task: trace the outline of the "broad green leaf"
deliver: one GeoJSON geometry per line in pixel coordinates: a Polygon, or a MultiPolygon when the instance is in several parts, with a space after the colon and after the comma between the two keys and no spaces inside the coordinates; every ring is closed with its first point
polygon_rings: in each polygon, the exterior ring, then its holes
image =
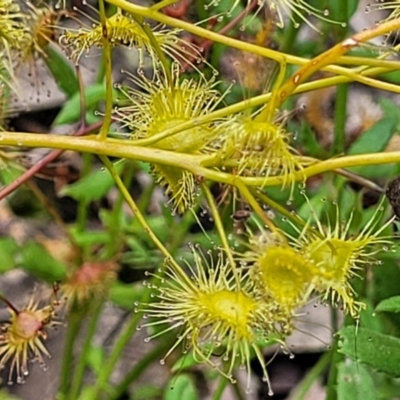
{"type": "Polygon", "coordinates": [[[384,118],[375,124],[355,141],[348,151],[349,155],[370,153],[382,151],[386,146],[394,132],[395,124],[394,118],[384,118]]]}
{"type": "Polygon", "coordinates": [[[376,310],[376,311],[381,312],[388,312],[399,313],[400,311],[400,296],[396,296],[383,300],[377,305],[376,310]]]}
{"type": "Polygon", "coordinates": [[[9,165],[5,165],[7,166],[3,167],[0,162],[0,183],[3,185],[8,185],[20,176],[22,172],[21,169],[15,168],[16,167],[9,165]]]}
{"type": "MultiPolygon", "coordinates": [[[[80,93],[75,93],[65,104],[53,123],[53,126],[56,126],[70,123],[78,121],[81,115],[81,104],[80,93]]],[[[95,84],[85,88],[85,104],[86,108],[90,110],[94,107],[96,107],[99,102],[105,100],[106,94],[106,89],[104,84],[95,84]]],[[[113,90],[113,97],[115,98],[117,92],[113,90]]]]}
{"type": "Polygon", "coordinates": [[[377,400],[379,397],[372,378],[366,368],[362,365],[348,359],[346,362],[340,363],[338,367],[337,390],[337,396],[338,400],[377,400]]]}
{"type": "MultiPolygon", "coordinates": [[[[339,0],[335,1],[330,1],[328,6],[329,14],[327,18],[340,22],[347,22],[357,9],[358,4],[360,0],[339,0]],[[343,15],[342,14],[341,4],[344,2],[347,6],[347,16],[343,15]]],[[[316,8],[321,10],[321,0],[315,2],[315,8],[316,8]]],[[[335,27],[332,28],[335,29],[335,27]]]]}
{"type": "Polygon", "coordinates": [[[6,271],[15,267],[15,256],[18,246],[15,242],[10,236],[5,238],[0,238],[0,272],[2,273],[6,271]]]}
{"type": "Polygon", "coordinates": [[[383,333],[385,332],[385,326],[382,319],[380,315],[376,314],[373,305],[369,299],[365,298],[366,299],[358,299],[367,306],[361,311],[359,321],[361,327],[373,330],[373,331],[383,333]]]}
{"type": "MultiPolygon", "coordinates": [[[[374,269],[374,302],[378,303],[383,300],[387,299],[389,297],[400,295],[400,271],[396,259],[382,258],[383,263],[375,266],[374,269]]],[[[389,252],[383,255],[389,255],[389,252]]]]}
{"type": "Polygon", "coordinates": [[[197,391],[194,383],[191,377],[187,374],[183,374],[173,378],[168,384],[165,390],[163,400],[197,400],[199,399],[197,391]]]}
{"type": "MultiPolygon", "coordinates": [[[[396,126],[396,122],[395,118],[384,118],[359,137],[359,138],[350,148],[348,152],[349,155],[364,154],[380,152],[384,150],[395,132],[396,126]]],[[[371,165],[348,168],[353,172],[369,178],[386,176],[384,177],[392,176],[396,168],[395,164],[388,164],[384,165],[371,165]]]]}
{"type": "Polygon", "coordinates": [[[339,352],[344,354],[349,357],[369,365],[378,371],[387,373],[387,374],[398,377],[400,376],[400,339],[387,335],[381,334],[369,329],[361,328],[357,329],[353,326],[346,326],[339,333],[341,339],[339,343],[339,352]]]}
{"type": "MultiPolygon", "coordinates": [[[[101,169],[89,174],[85,176],[75,183],[63,187],[60,191],[60,196],[69,196],[78,201],[88,202],[98,200],[105,196],[109,190],[113,187],[114,181],[109,171],[105,169],[101,169]]],[[[114,164],[114,167],[119,175],[124,167],[125,163],[122,161],[114,164]]]]}
{"type": "Polygon", "coordinates": [[[25,244],[21,250],[21,259],[22,267],[31,274],[40,278],[48,282],[61,281],[66,278],[67,268],[63,263],[55,259],[41,246],[34,242],[29,242],[25,244]]]}
{"type": "Polygon", "coordinates": [[[42,57],[53,76],[60,89],[69,97],[73,96],[73,95],[79,91],[79,84],[74,69],[64,55],[60,53],[49,45],[44,50],[46,53],[47,57],[42,57]]]}
{"type": "MultiPolygon", "coordinates": [[[[398,110],[398,105],[394,102],[391,100],[387,98],[380,98],[379,100],[379,104],[382,109],[383,109],[384,113],[388,118],[395,118],[398,124],[400,121],[400,116],[398,110]]],[[[396,74],[400,72],[400,71],[396,71],[396,74]]]]}

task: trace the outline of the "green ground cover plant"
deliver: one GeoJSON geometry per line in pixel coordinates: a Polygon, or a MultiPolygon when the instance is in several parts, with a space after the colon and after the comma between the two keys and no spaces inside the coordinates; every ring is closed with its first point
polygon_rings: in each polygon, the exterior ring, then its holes
{"type": "Polygon", "coordinates": [[[218,400],[230,386],[238,400],[255,391],[255,369],[269,396],[275,396],[268,370],[276,353],[285,353],[289,364],[297,351],[287,344],[308,305],[325,305],[332,317],[331,343],[293,391],[293,398],[306,400],[313,383],[324,375],[327,400],[396,399],[400,392],[400,279],[397,219],[400,215],[399,81],[398,40],[400,2],[378,2],[362,6],[358,0],[313,1],[165,0],[153,4],[115,0],[79,4],[0,0],[0,200],[17,215],[15,200],[29,193],[29,209],[18,215],[26,230],[38,219],[58,228],[56,237],[37,232],[23,239],[0,229],[0,271],[3,277],[20,268],[39,283],[34,295],[20,291],[16,304],[3,292],[0,299],[8,311],[0,338],[0,367],[4,369],[2,398],[10,398],[14,385],[29,384],[30,359],[45,365],[51,355],[46,344],[53,328],[64,331],[63,354],[54,398],[65,400],[124,399],[203,399],[194,371],[198,367],[211,387],[210,398],[218,400]],[[39,59],[64,96],[47,132],[20,131],[13,124],[24,111],[20,74],[27,67],[36,91],[46,90],[47,81],[40,82],[39,59]],[[107,303],[126,311],[126,320],[116,332],[111,349],[97,346],[94,340],[107,303]],[[124,372],[117,382],[111,378],[136,332],[144,333],[140,347],[153,346],[124,372]],[[154,363],[161,363],[168,372],[169,382],[155,390],[134,384],[154,363]],[[377,13],[376,22],[357,32],[350,23],[356,12],[377,13]],[[80,169],[72,178],[59,159],[78,153],[80,169]],[[58,203],[61,198],[73,199],[76,215],[68,221],[58,203]],[[95,59],[94,77],[90,82],[82,76],[85,62],[95,59]],[[43,178],[53,180],[57,196],[52,197],[41,188],[43,178]],[[28,162],[33,150],[48,149],[36,162],[28,162]],[[120,63],[120,49],[135,55],[120,63]],[[127,283],[122,272],[135,276],[127,283]],[[61,127],[68,127],[68,134],[58,134],[61,127]]]}

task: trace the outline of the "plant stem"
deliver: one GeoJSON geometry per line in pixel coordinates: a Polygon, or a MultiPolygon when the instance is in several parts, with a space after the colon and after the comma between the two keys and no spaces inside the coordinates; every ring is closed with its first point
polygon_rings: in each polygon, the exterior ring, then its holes
{"type": "Polygon", "coordinates": [[[107,26],[107,18],[104,4],[104,0],[98,0],[99,7],[99,11],[100,19],[102,27],[103,57],[104,57],[105,73],[106,96],[105,103],[105,110],[104,115],[103,124],[98,135],[100,140],[106,140],[108,133],[112,120],[113,96],[112,64],[111,55],[111,47],[109,42],[107,26]]]}
{"type": "Polygon", "coordinates": [[[290,20],[285,28],[284,40],[281,49],[282,52],[287,53],[291,51],[295,43],[297,35],[300,29],[300,27],[295,27],[295,26],[292,20],[290,20]]]}
{"type": "Polygon", "coordinates": [[[79,360],[74,373],[68,397],[71,400],[75,400],[79,398],[79,392],[81,388],[84,376],[85,369],[87,361],[88,354],[91,348],[91,342],[93,337],[96,332],[98,321],[101,314],[103,303],[100,299],[95,299],[92,304],[89,310],[91,317],[87,330],[84,342],[83,342],[79,358],[79,360]]]}
{"type": "MultiPolygon", "coordinates": [[[[338,352],[338,348],[339,336],[335,335],[333,344],[331,352],[331,364],[329,373],[327,389],[326,400],[337,400],[337,388],[336,390],[338,371],[338,366],[339,362],[343,360],[344,356],[338,352]]],[[[331,307],[331,319],[332,331],[337,332],[339,328],[339,325],[337,309],[331,307]]]]}
{"type": "Polygon", "coordinates": [[[221,399],[224,392],[228,383],[228,379],[223,376],[220,376],[218,386],[213,395],[212,400],[219,400],[221,399]]]}
{"type": "Polygon", "coordinates": [[[307,374],[303,380],[299,384],[295,390],[295,392],[293,395],[293,400],[304,400],[306,397],[313,384],[323,372],[325,370],[332,358],[331,352],[325,352],[319,359],[318,361],[307,374]]]}
{"type": "MultiPolygon", "coordinates": [[[[157,11],[152,8],[148,8],[131,3],[125,0],[106,0],[110,3],[128,12],[158,21],[160,23],[184,30],[198,36],[241,50],[251,52],[276,61],[280,63],[283,62],[300,65],[304,65],[309,62],[303,58],[290,55],[284,53],[259,46],[221,35],[185,21],[178,19],[172,18],[157,11]]],[[[385,23],[361,33],[366,40],[370,40],[370,36],[375,37],[379,36],[387,32],[397,30],[400,24],[400,19],[385,22],[385,23]]],[[[347,69],[336,65],[324,65],[323,70],[337,74],[342,74],[347,69]]],[[[354,65],[353,61],[340,56],[335,57],[334,63],[345,62],[348,64],[354,65]]]]}
{"type": "Polygon", "coordinates": [[[141,375],[151,364],[165,353],[171,345],[170,341],[163,339],[154,349],[142,357],[137,363],[125,377],[122,382],[117,385],[111,396],[109,396],[108,400],[116,400],[120,399],[131,383],[138,379],[141,375]]]}
{"type": "Polygon", "coordinates": [[[154,49],[163,67],[164,72],[171,90],[175,87],[171,73],[171,69],[169,65],[166,57],[155,37],[151,28],[146,22],[142,16],[137,16],[133,15],[133,17],[137,23],[141,28],[146,36],[148,37],[150,42],[154,49]]]}
{"type": "Polygon", "coordinates": [[[112,164],[106,156],[100,155],[99,157],[109,171],[113,178],[117,186],[121,192],[125,200],[133,212],[135,216],[143,228],[145,233],[147,233],[153,242],[158,248],[164,256],[168,259],[171,266],[175,268],[176,273],[191,287],[194,287],[193,283],[182,269],[176,262],[170,253],[164,245],[158,238],[152,230],[148,224],[146,219],[137,206],[135,202],[129,193],[120,177],[116,171],[112,164]]]}
{"type": "Polygon", "coordinates": [[[235,185],[242,195],[244,197],[251,207],[259,216],[265,224],[271,231],[272,232],[278,232],[277,229],[273,223],[267,216],[266,214],[245,184],[238,179],[235,181],[235,185]]]}
{"type": "MultiPolygon", "coordinates": [[[[43,168],[50,163],[56,159],[62,154],[64,149],[52,151],[41,159],[40,161],[33,165],[20,176],[8,185],[0,190],[0,200],[4,198],[14,191],[25,182],[31,178],[43,168]]],[[[98,123],[85,127],[81,127],[71,136],[81,136],[96,130],[100,127],[102,123],[98,123]]],[[[0,142],[2,137],[0,133],[0,142]]]]}
{"type": "Polygon", "coordinates": [[[342,84],[337,87],[335,109],[334,119],[335,125],[335,133],[333,149],[333,155],[343,153],[345,149],[346,139],[346,131],[345,131],[347,116],[347,104],[348,84],[342,84]]]}
{"type": "MultiPolygon", "coordinates": [[[[98,377],[95,385],[89,396],[86,400],[98,400],[101,393],[107,385],[109,381],[111,375],[124,349],[134,334],[137,326],[139,322],[142,317],[139,313],[132,315],[131,319],[129,320],[125,329],[120,336],[115,344],[113,349],[107,360],[105,362],[98,377]]],[[[150,297],[150,290],[146,290],[141,298],[141,302],[145,303],[149,301],[150,297]]]]}
{"type": "Polygon", "coordinates": [[[272,208],[287,218],[291,220],[296,224],[301,225],[299,226],[305,227],[307,224],[304,220],[297,215],[292,213],[280,204],[276,202],[260,191],[252,188],[253,189],[249,189],[253,196],[259,199],[265,204],[272,208]]]}
{"type": "Polygon", "coordinates": [[[70,386],[71,374],[74,351],[74,344],[76,340],[82,322],[86,314],[85,310],[81,312],[77,310],[75,302],[71,306],[69,314],[67,326],[68,326],[62,361],[59,394],[61,399],[63,400],[67,399],[67,394],[70,386]]]}
{"type": "Polygon", "coordinates": [[[219,237],[224,248],[230,264],[232,272],[235,278],[237,285],[239,291],[240,289],[240,279],[236,268],[236,264],[233,258],[232,252],[230,248],[221,217],[219,213],[213,197],[209,189],[204,182],[201,186],[210,208],[219,237]]]}
{"type": "MultiPolygon", "coordinates": [[[[202,164],[206,164],[205,160],[212,158],[212,156],[202,155],[197,155],[178,153],[157,149],[139,147],[130,145],[126,140],[107,140],[101,142],[93,137],[70,137],[48,134],[35,134],[15,132],[2,132],[0,141],[2,145],[53,148],[98,154],[101,158],[105,154],[112,157],[127,158],[152,163],[157,163],[187,170],[197,176],[214,181],[238,187],[249,186],[265,187],[270,186],[282,186],[287,180],[287,176],[283,175],[268,177],[239,177],[235,175],[203,167],[202,164]]],[[[291,177],[291,181],[300,181],[319,174],[337,169],[368,165],[377,165],[400,162],[400,150],[395,152],[373,153],[354,155],[316,162],[300,171],[294,172],[291,177]]],[[[158,242],[161,247],[164,255],[168,254],[164,246],[158,242]]]]}

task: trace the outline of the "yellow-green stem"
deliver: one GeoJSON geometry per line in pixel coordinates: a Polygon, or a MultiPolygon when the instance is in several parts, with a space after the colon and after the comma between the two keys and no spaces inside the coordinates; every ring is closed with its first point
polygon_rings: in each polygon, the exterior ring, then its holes
{"type": "Polygon", "coordinates": [[[334,63],[347,52],[362,43],[384,34],[398,29],[400,25],[400,19],[395,19],[356,34],[342,41],[330,49],[311,60],[296,72],[292,76],[281,88],[277,97],[277,101],[269,106],[273,108],[279,108],[284,101],[293,93],[297,86],[312,76],[316,72],[321,70],[326,66],[334,63]]]}
{"type": "Polygon", "coordinates": [[[155,37],[151,28],[146,22],[142,16],[137,16],[133,15],[133,17],[137,23],[139,27],[143,30],[144,34],[148,37],[150,42],[156,53],[162,65],[167,79],[171,90],[174,86],[171,72],[171,68],[170,68],[167,60],[165,55],[155,37]]]}
{"type": "Polygon", "coordinates": [[[113,96],[112,64],[111,57],[111,47],[109,42],[107,26],[107,18],[104,5],[104,0],[99,0],[99,11],[102,28],[103,55],[104,59],[105,69],[105,81],[106,89],[105,110],[104,115],[103,124],[99,132],[98,138],[101,140],[106,140],[108,133],[112,120],[113,96]]]}
{"type": "Polygon", "coordinates": [[[107,157],[103,155],[99,156],[99,157],[103,163],[110,173],[122,195],[143,228],[144,232],[149,235],[149,236],[154,243],[169,262],[169,265],[173,266],[175,270],[180,276],[190,287],[194,287],[193,284],[186,274],[176,262],[168,250],[158,238],[147,223],[146,219],[140,211],[135,202],[129,193],[122,180],[115,169],[113,165],[107,157]]]}
{"type": "MultiPolygon", "coordinates": [[[[135,146],[148,146],[175,134],[194,127],[217,120],[224,117],[241,112],[247,109],[262,105],[268,102],[271,97],[271,92],[246,100],[237,103],[196,118],[196,119],[179,124],[156,134],[148,138],[136,140],[132,142],[135,146]]],[[[353,81],[355,81],[383,90],[391,91],[396,93],[400,93],[400,86],[393,84],[379,81],[368,77],[367,75],[374,75],[382,74],[389,71],[383,68],[375,68],[364,71],[362,75],[349,71],[346,76],[342,76],[326,78],[302,84],[295,89],[293,94],[297,94],[353,81]]]]}
{"type": "MultiPolygon", "coordinates": [[[[280,63],[283,62],[299,65],[303,65],[308,64],[309,60],[277,51],[225,36],[179,19],[172,18],[152,8],[148,8],[131,3],[125,0],[106,0],[110,3],[121,8],[130,13],[143,16],[143,17],[152,19],[166,25],[181,29],[203,38],[245,51],[253,53],[276,61],[280,63]]],[[[340,67],[336,65],[324,66],[323,70],[337,74],[342,74],[346,72],[346,68],[340,67]]],[[[353,65],[356,64],[356,60],[353,58],[340,57],[334,60],[334,64],[341,63],[353,65]]],[[[397,26],[392,20],[391,22],[380,25],[379,28],[383,27],[384,31],[396,30],[393,26],[397,26]],[[386,28],[386,24],[392,24],[392,26],[386,28]]],[[[376,37],[382,33],[376,33],[376,37]]]]}
{"type": "MultiPolygon", "coordinates": [[[[76,137],[48,134],[37,134],[14,132],[0,132],[0,143],[5,146],[23,146],[37,148],[54,148],[118,157],[171,166],[187,170],[195,175],[217,182],[228,184],[240,188],[244,186],[257,186],[261,187],[274,186],[282,186],[287,179],[286,175],[270,177],[239,177],[235,175],[207,168],[203,166],[210,157],[205,155],[194,155],[171,152],[158,149],[133,146],[129,145],[126,140],[112,141],[108,139],[103,142],[96,140],[96,136],[76,137]]],[[[400,162],[400,151],[395,152],[371,153],[347,156],[317,162],[301,171],[293,173],[291,181],[302,181],[307,178],[336,169],[367,165],[377,165],[400,162]]]]}
{"type": "Polygon", "coordinates": [[[180,0],[162,0],[164,1],[160,1],[160,2],[153,5],[151,7],[152,10],[157,11],[161,9],[169,6],[179,1],[180,0]]]}
{"type": "Polygon", "coordinates": [[[244,183],[240,178],[236,178],[236,179],[234,184],[251,207],[259,216],[268,228],[273,232],[278,232],[276,227],[270,219],[269,219],[264,211],[250,191],[244,183]]]}
{"type": "Polygon", "coordinates": [[[217,207],[211,192],[205,182],[201,186],[203,192],[210,208],[219,237],[224,248],[229,261],[231,266],[231,269],[234,275],[237,285],[238,290],[240,290],[240,279],[237,271],[235,262],[233,258],[232,252],[228,242],[227,236],[217,207]]]}

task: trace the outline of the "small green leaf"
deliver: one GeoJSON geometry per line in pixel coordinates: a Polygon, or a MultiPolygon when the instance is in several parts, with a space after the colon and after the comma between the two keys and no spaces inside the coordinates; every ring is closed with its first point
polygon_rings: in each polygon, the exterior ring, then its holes
{"type": "Polygon", "coordinates": [[[377,305],[376,310],[378,312],[391,312],[396,313],[400,312],[400,296],[395,296],[387,299],[383,300],[377,305]]]}
{"type": "Polygon", "coordinates": [[[165,390],[163,400],[197,400],[199,399],[197,391],[194,382],[188,374],[182,374],[177,377],[173,377],[167,386],[165,390]]]}
{"type": "Polygon", "coordinates": [[[15,254],[18,248],[18,246],[14,240],[10,237],[5,238],[1,238],[0,241],[0,272],[2,273],[6,271],[15,267],[15,254]]]}
{"type": "Polygon", "coordinates": [[[379,371],[398,377],[400,376],[400,339],[387,335],[381,334],[369,329],[361,328],[357,329],[353,326],[346,326],[339,333],[341,339],[339,345],[339,352],[344,354],[349,357],[369,365],[379,371]]]}
{"type": "Polygon", "coordinates": [[[368,298],[361,298],[360,301],[366,305],[366,308],[361,311],[359,319],[360,325],[364,328],[370,329],[376,332],[385,333],[385,326],[382,320],[381,316],[377,315],[371,302],[368,298]]]}
{"type": "Polygon", "coordinates": [[[176,373],[189,368],[199,363],[198,362],[198,361],[193,353],[189,353],[185,354],[178,359],[172,367],[171,370],[172,373],[176,373]]]}
{"type": "MultiPolygon", "coordinates": [[[[363,154],[380,152],[384,150],[395,132],[396,124],[396,120],[393,118],[384,118],[378,122],[356,140],[354,144],[350,148],[348,152],[349,155],[363,154]]],[[[395,164],[388,164],[384,165],[372,165],[348,168],[353,172],[371,178],[385,176],[391,176],[396,167],[395,164]]]]}
{"type": "Polygon", "coordinates": [[[79,91],[79,84],[77,79],[76,74],[73,68],[66,58],[56,50],[50,46],[44,48],[47,57],[42,57],[53,76],[59,87],[69,98],[79,91]]]}
{"type": "Polygon", "coordinates": [[[155,387],[154,384],[147,384],[141,385],[136,383],[134,386],[132,395],[131,396],[132,399],[149,400],[159,399],[160,398],[162,393],[161,394],[162,389],[158,387],[155,387]]]}
{"type": "Polygon", "coordinates": [[[349,155],[370,153],[382,151],[386,146],[394,132],[395,124],[395,120],[392,118],[384,118],[375,124],[355,141],[348,151],[349,155]]]}
{"type": "Polygon", "coordinates": [[[56,281],[65,280],[66,276],[67,268],[64,264],[54,258],[41,246],[34,242],[27,242],[23,247],[21,251],[22,263],[22,267],[33,275],[38,277],[48,282],[52,282],[56,281]]]}
{"type": "MultiPolygon", "coordinates": [[[[114,184],[114,180],[108,170],[102,169],[89,174],[85,176],[75,183],[63,187],[60,191],[60,196],[69,196],[78,201],[83,201],[87,203],[91,201],[99,200],[100,199],[107,194],[114,184]]],[[[118,174],[120,174],[124,167],[125,163],[123,161],[113,164],[118,174]]]]}
{"type": "Polygon", "coordinates": [[[338,400],[377,400],[379,397],[372,378],[366,368],[362,365],[347,359],[347,361],[338,365],[337,392],[338,400]]]}
{"type": "MultiPolygon", "coordinates": [[[[80,93],[75,93],[65,104],[53,123],[53,126],[56,126],[70,123],[78,121],[81,115],[81,104],[80,93]]],[[[106,96],[106,89],[104,84],[95,84],[85,88],[85,107],[89,110],[97,106],[99,102],[105,100],[106,96]]],[[[116,97],[116,91],[114,91],[112,96],[116,97]]]]}
{"type": "Polygon", "coordinates": [[[97,346],[92,345],[88,353],[87,363],[97,375],[100,373],[103,367],[104,359],[105,357],[104,348],[97,346]]]}
{"type": "Polygon", "coordinates": [[[135,285],[129,284],[115,283],[110,290],[110,300],[115,304],[122,308],[129,310],[133,310],[138,305],[134,305],[143,297],[144,292],[148,290],[144,285],[140,284],[135,285]]]}

